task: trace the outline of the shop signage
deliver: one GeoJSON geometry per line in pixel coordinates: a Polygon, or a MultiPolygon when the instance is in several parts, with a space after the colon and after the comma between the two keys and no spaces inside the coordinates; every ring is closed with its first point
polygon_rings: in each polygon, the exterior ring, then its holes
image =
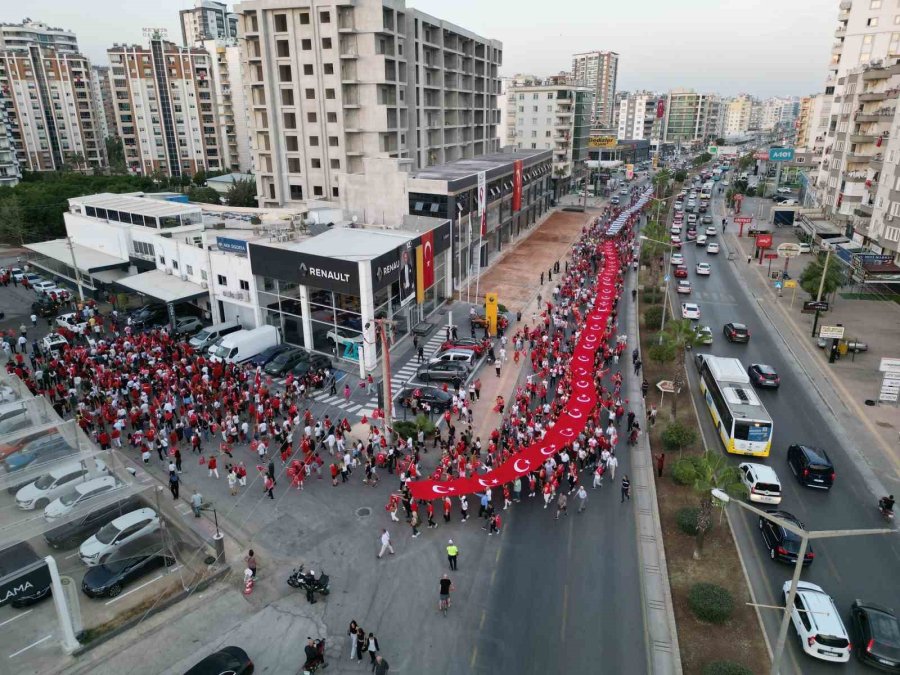
{"type": "Polygon", "coordinates": [[[828,311],[829,307],[829,303],[826,301],[806,301],[803,305],[803,312],[808,313],[819,311],[828,311]]]}
{"type": "Polygon", "coordinates": [[[588,148],[602,148],[607,149],[616,147],[617,143],[617,138],[614,136],[602,136],[597,135],[589,137],[588,148]]]}
{"type": "Polygon", "coordinates": [[[819,336],[820,338],[833,339],[843,339],[845,330],[843,326],[826,326],[824,325],[820,327],[819,336]]]}
{"type": "Polygon", "coordinates": [[[373,290],[378,291],[388,286],[395,281],[399,281],[400,301],[402,305],[411,300],[416,295],[416,263],[414,245],[419,242],[412,240],[372,260],[373,290]]]}
{"type": "Polygon", "coordinates": [[[252,243],[249,246],[251,270],[255,275],[270,277],[354,296],[359,296],[359,275],[357,262],[327,257],[252,243]]]}
{"type": "Polygon", "coordinates": [[[222,251],[232,252],[247,255],[247,241],[239,239],[217,236],[216,239],[216,246],[222,251]]]}
{"type": "Polygon", "coordinates": [[[891,373],[900,373],[900,358],[882,357],[879,366],[879,371],[891,373]]]}
{"type": "Polygon", "coordinates": [[[771,161],[781,162],[786,161],[793,161],[794,157],[794,149],[790,148],[771,148],[768,152],[768,159],[771,161]]]}
{"type": "Polygon", "coordinates": [[[772,247],[772,234],[759,234],[756,238],[756,245],[758,248],[765,249],[772,247]]]}

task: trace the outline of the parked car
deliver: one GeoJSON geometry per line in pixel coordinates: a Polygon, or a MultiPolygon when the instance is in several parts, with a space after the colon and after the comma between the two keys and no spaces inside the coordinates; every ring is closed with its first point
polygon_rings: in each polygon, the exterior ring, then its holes
{"type": "Polygon", "coordinates": [[[709,276],[711,273],[711,265],[708,263],[702,262],[697,264],[695,270],[696,274],[702,276],[709,276]]]}
{"type": "Polygon", "coordinates": [[[44,510],[45,519],[52,522],[69,514],[76,509],[84,505],[92,500],[117,488],[119,484],[113,476],[103,476],[74,486],[68,491],[47,505],[44,510]]]}
{"type": "Polygon", "coordinates": [[[107,466],[102,460],[94,458],[93,462],[74,461],[63,463],[40,476],[32,482],[18,490],[15,496],[17,507],[22,510],[43,509],[52,501],[62,494],[68,491],[76,481],[84,481],[107,473],[107,466]]]}
{"type": "Polygon", "coordinates": [[[75,454],[75,449],[58,433],[51,433],[30,441],[19,450],[8,456],[3,460],[4,467],[8,473],[19,471],[29,466],[43,464],[67,455],[75,454]]]}
{"type": "Polygon", "coordinates": [[[850,628],[856,655],[859,661],[878,669],[896,673],[900,672],[900,623],[894,611],[882,605],[856,599],[850,608],[850,628]]]}
{"type": "Polygon", "coordinates": [[[309,353],[303,349],[298,347],[294,347],[280,353],[268,363],[265,365],[264,370],[267,374],[279,377],[284,375],[302,361],[309,360],[309,353]]]}
{"type": "Polygon", "coordinates": [[[410,407],[412,398],[416,397],[420,402],[429,404],[435,412],[442,412],[452,407],[452,395],[440,388],[431,386],[421,386],[419,387],[406,387],[402,389],[398,396],[398,402],[403,407],[410,407]]]}
{"type": "Polygon", "coordinates": [[[233,646],[228,646],[206,657],[186,672],[185,675],[250,675],[254,669],[253,663],[245,651],[239,647],[233,646]]]}
{"type": "Polygon", "coordinates": [[[145,502],[135,495],[125,499],[95,507],[89,512],[53,528],[44,533],[44,538],[50,547],[56,550],[64,550],[80,544],[105,525],[122,515],[146,507],[145,502]]]}
{"type": "MultiPolygon", "coordinates": [[[[210,359],[215,362],[219,360],[229,363],[242,363],[279,342],[280,338],[279,331],[274,325],[262,325],[252,329],[236,331],[224,337],[209,349],[210,359]]],[[[267,367],[272,366],[271,362],[267,367]]]]}
{"type": "Polygon", "coordinates": [[[779,187],[776,191],[777,194],[788,195],[792,193],[792,192],[791,188],[785,187],[779,187]]]}
{"type": "Polygon", "coordinates": [[[61,306],[60,302],[53,301],[50,297],[43,296],[31,303],[31,312],[41,317],[49,317],[57,315],[61,306]]]}
{"type": "Polygon", "coordinates": [[[74,333],[81,335],[88,329],[88,322],[75,313],[67,313],[58,316],[55,323],[60,327],[71,331],[74,333]]]}
{"type": "Polygon", "coordinates": [[[835,468],[826,451],[820,448],[799,444],[789,446],[787,456],[787,463],[797,479],[801,484],[809,487],[828,490],[833,486],[836,476],[835,468]]]}
{"type": "Polygon", "coordinates": [[[755,363],[748,366],[748,374],[752,383],[757,387],[772,388],[778,388],[780,385],[780,378],[774,368],[766,364],[755,363]]]}
{"type": "Polygon", "coordinates": [[[465,380],[468,374],[468,368],[464,365],[453,362],[438,362],[440,363],[426,364],[417,369],[415,378],[423,382],[438,381],[445,381],[450,382],[456,387],[465,380]]]}
{"type": "MultiPolygon", "coordinates": [[[[850,660],[851,645],[848,634],[833,600],[819,585],[804,581],[799,581],[797,587],[794,604],[790,609],[792,623],[797,633],[801,648],[812,657],[831,662],[846,662],[850,660]]],[[[792,582],[788,580],[783,585],[783,598],[786,604],[792,582]]]]}
{"type": "Polygon", "coordinates": [[[459,339],[443,342],[440,348],[440,351],[445,351],[451,349],[466,349],[474,351],[477,357],[482,355],[485,349],[484,343],[480,340],[473,338],[457,338],[459,339]]]}
{"type": "Polygon", "coordinates": [[[730,342],[748,343],[750,338],[750,331],[745,324],[734,322],[728,322],[723,327],[723,332],[727,340],[730,342]]]}
{"type": "Polygon", "coordinates": [[[130,312],[128,316],[131,320],[131,324],[133,328],[142,328],[169,323],[169,316],[167,306],[155,304],[153,305],[145,305],[130,312]]]}
{"type": "Polygon", "coordinates": [[[156,512],[150,508],[144,508],[123,515],[102,527],[97,533],[83,542],[79,549],[79,556],[83,563],[89,566],[100,564],[117,548],[140,537],[157,531],[160,526],[160,521],[156,512]]]}
{"type": "Polygon", "coordinates": [[[745,462],[739,464],[741,479],[748,491],[750,501],[755,502],[776,505],[780,503],[782,498],[781,484],[774,469],[764,464],[745,462]]]}
{"type": "MultiPolygon", "coordinates": [[[[848,351],[859,353],[868,350],[868,344],[858,340],[841,340],[840,343],[846,344],[848,351]]],[[[817,347],[824,349],[831,343],[831,338],[820,338],[817,339],[817,347]]]]}
{"type": "Polygon", "coordinates": [[[198,317],[177,317],[175,321],[174,329],[172,333],[173,337],[183,338],[189,338],[205,327],[203,323],[198,317]]]}
{"type": "Polygon", "coordinates": [[[332,367],[332,363],[330,358],[322,354],[312,353],[307,353],[308,358],[300,361],[294,366],[290,372],[296,377],[302,377],[311,372],[332,367]]]}
{"type": "Polygon", "coordinates": [[[247,362],[251,367],[263,367],[273,360],[278,355],[294,348],[290,344],[282,343],[268,348],[255,356],[250,358],[247,362]]]}
{"type": "Polygon", "coordinates": [[[799,245],[801,254],[810,254],[812,250],[810,244],[806,242],[801,242],[797,245],[799,245]]]}
{"type": "Polygon", "coordinates": [[[44,352],[51,355],[52,357],[57,358],[65,351],[69,344],[67,339],[62,335],[58,333],[50,333],[41,340],[44,352]]]}
{"type": "MultiPolygon", "coordinates": [[[[772,560],[793,564],[796,564],[801,544],[801,536],[768,519],[760,516],[758,522],[760,532],[772,560]]],[[[776,510],[769,510],[765,512],[799,527],[797,528],[805,529],[803,523],[792,514],[786,511],[776,510]]],[[[813,563],[815,556],[812,546],[808,544],[804,557],[803,565],[808,566],[813,563]]]]}
{"type": "Polygon", "coordinates": [[[127,584],[162,567],[167,567],[175,564],[175,558],[162,552],[135,554],[124,557],[117,557],[113,560],[90,567],[83,577],[81,589],[90,598],[115,597],[119,595],[127,584]]]}
{"type": "Polygon", "coordinates": [[[699,306],[695,303],[682,303],[681,308],[682,318],[684,319],[699,320],[701,315],[699,306]]]}
{"type": "Polygon", "coordinates": [[[54,282],[46,280],[41,280],[32,284],[32,289],[39,294],[49,293],[50,291],[54,291],[58,290],[56,285],[54,282]]]}
{"type": "Polygon", "coordinates": [[[445,361],[450,361],[464,364],[470,369],[475,364],[476,358],[474,352],[468,349],[451,349],[439,353],[437,356],[429,360],[429,363],[435,363],[445,361]]]}

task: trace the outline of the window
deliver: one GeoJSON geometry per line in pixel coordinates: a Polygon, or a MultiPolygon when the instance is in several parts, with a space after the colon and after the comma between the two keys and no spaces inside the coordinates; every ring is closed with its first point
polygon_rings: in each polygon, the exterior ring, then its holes
{"type": "Polygon", "coordinates": [[[328,139],[328,143],[330,147],[336,147],[339,145],[339,141],[337,136],[329,136],[328,139]]]}
{"type": "Polygon", "coordinates": [[[894,55],[900,53],[900,33],[892,33],[888,53],[894,55]]]}
{"type": "Polygon", "coordinates": [[[281,97],[282,105],[287,106],[294,106],[294,97],[293,90],[289,89],[281,89],[281,97]]]}
{"type": "Polygon", "coordinates": [[[330,23],[330,13],[327,11],[321,11],[320,14],[320,23],[321,23],[325,24],[330,23]]]}
{"type": "Polygon", "coordinates": [[[327,50],[332,48],[332,42],[331,38],[325,37],[327,38],[322,38],[322,48],[323,50],[327,50]]]}
{"type": "Polygon", "coordinates": [[[539,108],[538,106],[533,106],[533,112],[536,113],[538,112],[539,108]]]}
{"type": "Polygon", "coordinates": [[[250,286],[249,281],[243,280],[239,280],[239,285],[241,290],[249,291],[250,290],[250,286]]]}
{"type": "Polygon", "coordinates": [[[286,141],[286,147],[287,151],[295,152],[299,151],[298,142],[298,137],[294,135],[288,135],[285,137],[286,141]]]}
{"type": "Polygon", "coordinates": [[[867,26],[870,27],[877,27],[878,25],[879,17],[872,17],[867,20],[867,26]]]}
{"type": "Polygon", "coordinates": [[[323,72],[327,75],[335,74],[334,73],[334,64],[330,63],[324,63],[323,66],[323,72]]]}
{"type": "Polygon", "coordinates": [[[339,170],[340,168],[340,160],[336,159],[331,159],[330,162],[330,168],[333,169],[339,170]]]}
{"type": "Polygon", "coordinates": [[[142,255],[151,257],[155,256],[155,252],[153,244],[148,243],[140,241],[133,241],[133,246],[135,253],[142,255]]]}
{"type": "Polygon", "coordinates": [[[276,40],[276,52],[278,57],[290,57],[289,41],[287,40],[276,40]]]}
{"type": "Polygon", "coordinates": [[[895,15],[894,18],[894,24],[896,25],[900,25],[900,15],[895,15]]]}
{"type": "Polygon", "coordinates": [[[317,196],[323,196],[324,192],[322,186],[314,186],[314,195],[317,196]]]}
{"type": "Polygon", "coordinates": [[[881,9],[882,5],[882,0],[870,0],[870,10],[874,10],[881,9]]]}
{"type": "Polygon", "coordinates": [[[296,117],[294,113],[284,113],[283,116],[284,121],[284,125],[286,129],[296,129],[296,117]]]}
{"type": "Polygon", "coordinates": [[[552,134],[552,132],[548,130],[548,131],[545,132],[545,137],[550,138],[552,134]]]}
{"type": "Polygon", "coordinates": [[[317,123],[317,113],[313,112],[308,112],[307,115],[307,119],[308,123],[317,123]]]}
{"type": "Polygon", "coordinates": [[[554,93],[552,92],[548,92],[547,95],[547,99],[553,99],[554,97],[554,93]]]}
{"type": "Polygon", "coordinates": [[[536,138],[537,136],[537,132],[536,130],[532,130],[531,132],[531,136],[532,138],[536,138]]]}
{"type": "Polygon", "coordinates": [[[891,202],[889,211],[890,215],[895,217],[900,215],[900,202],[891,202]]]}
{"type": "Polygon", "coordinates": [[[276,14],[274,17],[275,32],[287,32],[288,28],[287,19],[287,14],[276,14]]]}
{"type": "Polygon", "coordinates": [[[315,169],[320,169],[321,167],[321,159],[319,158],[311,158],[310,163],[311,161],[311,167],[315,169]]]}
{"type": "Polygon", "coordinates": [[[311,88],[307,88],[306,90],[305,88],[305,98],[308,99],[315,99],[315,89],[311,88]]]}
{"type": "Polygon", "coordinates": [[[337,114],[334,112],[328,112],[326,113],[327,123],[337,123],[337,114]]]}
{"type": "Polygon", "coordinates": [[[331,88],[326,88],[325,91],[325,95],[326,99],[330,99],[331,100],[335,99],[335,89],[331,88]]]}
{"type": "Polygon", "coordinates": [[[304,75],[312,75],[314,74],[313,65],[309,64],[305,64],[304,63],[303,68],[304,75]]]}
{"type": "Polygon", "coordinates": [[[227,278],[223,275],[217,275],[217,284],[221,286],[227,286],[227,278]]]}
{"type": "Polygon", "coordinates": [[[302,186],[294,185],[290,185],[290,199],[299,201],[303,199],[303,190],[302,186]]]}
{"type": "Polygon", "coordinates": [[[173,259],[172,261],[172,265],[173,269],[178,270],[179,268],[179,264],[177,260],[173,259]]]}
{"type": "Polygon", "coordinates": [[[309,137],[309,145],[312,147],[317,147],[319,144],[319,137],[315,135],[309,137]]]}
{"type": "Polygon", "coordinates": [[[536,100],[539,98],[539,94],[537,93],[533,93],[533,99],[536,100]]]}
{"type": "Polygon", "coordinates": [[[278,67],[279,71],[279,80],[282,82],[288,82],[292,81],[292,74],[290,65],[281,65],[278,67]]]}
{"type": "Polygon", "coordinates": [[[297,174],[301,173],[301,163],[299,158],[290,157],[287,159],[288,165],[288,169],[289,173],[293,173],[297,174]]]}
{"type": "Polygon", "coordinates": [[[900,241],[900,228],[896,227],[886,226],[884,233],[884,239],[895,242],[900,241]]]}
{"type": "Polygon", "coordinates": [[[160,255],[159,260],[160,264],[164,266],[165,266],[166,262],[166,261],[165,257],[161,256],[160,255]]]}
{"type": "Polygon", "coordinates": [[[200,273],[201,279],[201,280],[206,281],[208,280],[208,275],[206,271],[201,269],[200,273]]]}
{"type": "Polygon", "coordinates": [[[537,144],[535,143],[531,143],[531,149],[537,149],[537,144]]]}
{"type": "Polygon", "coordinates": [[[311,39],[302,39],[301,42],[301,46],[302,50],[309,51],[312,49],[311,39]]]}
{"type": "Polygon", "coordinates": [[[333,187],[332,190],[332,197],[334,198],[338,198],[339,196],[339,188],[337,187],[333,187]]]}
{"type": "Polygon", "coordinates": [[[310,22],[310,15],[308,12],[304,12],[300,14],[300,24],[303,25],[308,25],[310,22]]]}

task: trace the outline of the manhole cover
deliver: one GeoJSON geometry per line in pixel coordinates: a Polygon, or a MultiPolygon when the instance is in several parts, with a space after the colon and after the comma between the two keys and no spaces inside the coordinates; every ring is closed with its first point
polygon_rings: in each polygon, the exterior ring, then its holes
{"type": "Polygon", "coordinates": [[[358,509],[357,508],[356,513],[358,517],[367,517],[371,515],[371,509],[368,507],[362,507],[358,509]]]}

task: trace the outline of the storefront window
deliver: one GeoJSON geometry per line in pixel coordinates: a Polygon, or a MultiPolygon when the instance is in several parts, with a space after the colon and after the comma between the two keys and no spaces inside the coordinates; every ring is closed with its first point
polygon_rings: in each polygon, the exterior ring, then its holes
{"type": "Polygon", "coordinates": [[[302,307],[299,297],[299,286],[295,283],[287,282],[267,277],[262,277],[262,282],[259,286],[258,301],[264,312],[265,320],[267,324],[276,326],[281,332],[284,341],[289,344],[300,346],[304,346],[302,317],[302,307]]]}

